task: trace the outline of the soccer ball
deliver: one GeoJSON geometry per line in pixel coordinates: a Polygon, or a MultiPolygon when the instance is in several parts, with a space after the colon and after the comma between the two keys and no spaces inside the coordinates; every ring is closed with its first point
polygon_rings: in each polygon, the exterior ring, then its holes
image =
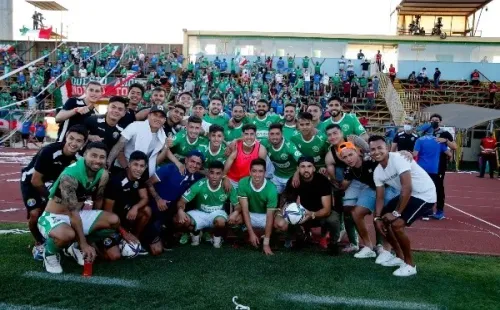
{"type": "Polygon", "coordinates": [[[287,220],[289,224],[294,225],[296,225],[302,221],[305,215],[305,213],[306,209],[302,206],[296,203],[289,203],[284,209],[283,215],[286,220],[287,220]]]}
{"type": "Polygon", "coordinates": [[[140,243],[130,243],[122,239],[119,246],[122,257],[129,258],[133,258],[137,256],[141,250],[142,248],[140,243]]]}

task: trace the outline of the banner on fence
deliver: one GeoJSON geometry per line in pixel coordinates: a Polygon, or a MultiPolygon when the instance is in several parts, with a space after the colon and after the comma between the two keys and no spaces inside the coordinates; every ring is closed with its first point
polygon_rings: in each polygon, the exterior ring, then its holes
{"type": "MultiPolygon", "coordinates": [[[[128,88],[131,84],[136,83],[146,84],[146,79],[131,79],[122,84],[122,80],[125,80],[127,77],[123,78],[107,77],[103,83],[107,87],[112,87],[118,85],[112,92],[105,94],[105,97],[120,96],[127,96],[128,92],[128,88]]],[[[73,77],[71,80],[72,87],[71,96],[82,96],[85,92],[85,86],[91,81],[100,81],[101,78],[79,78],[73,77]]]]}

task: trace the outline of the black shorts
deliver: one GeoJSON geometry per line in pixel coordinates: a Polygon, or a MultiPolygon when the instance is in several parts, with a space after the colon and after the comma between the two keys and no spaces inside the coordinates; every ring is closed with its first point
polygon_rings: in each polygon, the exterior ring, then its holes
{"type": "Polygon", "coordinates": [[[27,218],[29,219],[30,215],[30,211],[34,210],[35,209],[41,209],[42,211],[46,208],[47,201],[43,199],[42,198],[40,194],[32,185],[24,183],[21,183],[21,191],[23,202],[27,210],[27,218]]]}
{"type": "MultiPolygon", "coordinates": [[[[406,226],[410,226],[415,220],[429,213],[435,203],[429,203],[422,200],[418,198],[411,196],[405,208],[401,214],[401,219],[405,220],[406,226]]],[[[396,196],[383,208],[381,216],[388,213],[392,213],[397,207],[399,202],[400,196],[396,196]]]]}
{"type": "Polygon", "coordinates": [[[30,138],[30,134],[21,134],[22,139],[24,140],[28,140],[30,138]]]}
{"type": "Polygon", "coordinates": [[[35,137],[38,142],[44,142],[45,137],[35,137]]]}

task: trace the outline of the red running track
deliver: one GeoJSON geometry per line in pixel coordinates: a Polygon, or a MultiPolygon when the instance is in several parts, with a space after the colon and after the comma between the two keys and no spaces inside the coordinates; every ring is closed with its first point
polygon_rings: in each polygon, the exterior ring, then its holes
{"type": "MultiPolygon", "coordinates": [[[[479,254],[500,256],[500,201],[497,197],[500,180],[487,178],[483,179],[476,178],[476,174],[460,173],[448,173],[445,180],[447,197],[445,211],[446,219],[439,221],[434,220],[426,221],[417,221],[408,230],[413,248],[417,250],[479,254]]],[[[20,171],[29,161],[37,150],[9,149],[1,148],[0,153],[0,222],[26,222],[26,213],[21,198],[19,186],[20,171]]],[[[371,219],[367,219],[371,225],[371,219]]]]}

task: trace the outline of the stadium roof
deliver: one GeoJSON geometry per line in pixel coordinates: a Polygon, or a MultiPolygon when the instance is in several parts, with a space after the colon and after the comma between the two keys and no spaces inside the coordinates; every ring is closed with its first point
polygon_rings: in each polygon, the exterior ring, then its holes
{"type": "Polygon", "coordinates": [[[399,15],[426,15],[449,16],[469,16],[485,6],[493,0],[440,0],[436,1],[426,0],[402,0],[398,7],[399,11],[399,15]]]}
{"type": "Polygon", "coordinates": [[[67,9],[59,4],[55,1],[30,1],[26,0],[26,2],[27,2],[38,8],[42,10],[51,11],[68,11],[67,9]]]}
{"type": "Polygon", "coordinates": [[[443,117],[442,123],[446,125],[462,129],[468,129],[492,120],[500,119],[500,110],[497,110],[461,104],[440,104],[424,109],[423,112],[431,114],[436,113],[443,117]]]}

